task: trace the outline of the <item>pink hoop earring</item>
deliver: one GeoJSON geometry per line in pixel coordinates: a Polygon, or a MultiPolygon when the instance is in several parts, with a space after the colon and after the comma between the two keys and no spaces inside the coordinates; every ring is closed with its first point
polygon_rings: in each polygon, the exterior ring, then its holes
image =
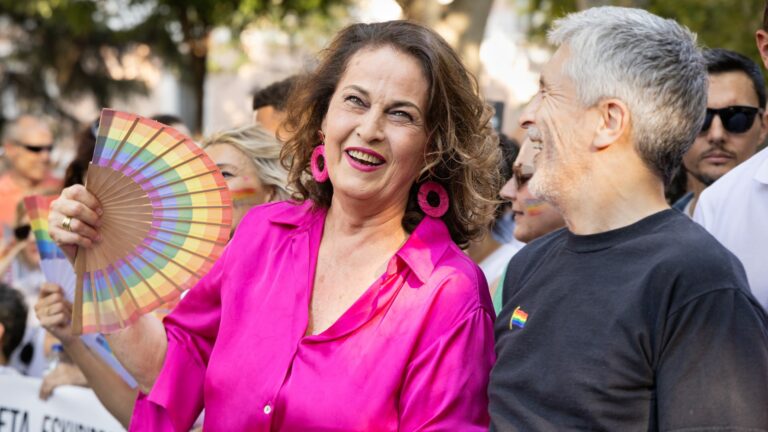
{"type": "Polygon", "coordinates": [[[313,177],[317,183],[322,183],[327,181],[329,177],[324,152],[324,136],[321,130],[318,131],[320,139],[320,144],[316,146],[312,153],[310,166],[313,177]],[[320,158],[322,158],[322,170],[320,167],[320,158]]]}
{"type": "Polygon", "coordinates": [[[436,218],[440,218],[447,212],[449,205],[449,200],[447,192],[443,186],[433,181],[427,181],[420,186],[418,193],[418,203],[422,211],[427,215],[436,218]],[[434,202],[435,197],[437,200],[437,204],[433,206],[430,202],[430,198],[434,202]]]}

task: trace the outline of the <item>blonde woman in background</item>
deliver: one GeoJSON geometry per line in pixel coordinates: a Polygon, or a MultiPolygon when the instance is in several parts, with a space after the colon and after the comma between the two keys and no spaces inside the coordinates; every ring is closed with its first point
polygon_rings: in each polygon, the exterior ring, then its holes
{"type": "Polygon", "coordinates": [[[267,202],[287,200],[290,196],[286,184],[288,174],[286,169],[280,164],[279,156],[283,145],[269,132],[260,125],[252,125],[214,134],[204,140],[201,146],[217,165],[226,181],[232,195],[233,205],[233,215],[232,232],[236,227],[251,207],[267,202]]]}

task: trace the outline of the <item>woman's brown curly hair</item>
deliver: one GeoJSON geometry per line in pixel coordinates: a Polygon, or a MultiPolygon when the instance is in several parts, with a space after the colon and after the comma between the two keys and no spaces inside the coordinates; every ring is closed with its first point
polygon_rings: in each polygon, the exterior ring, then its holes
{"type": "Polygon", "coordinates": [[[285,131],[291,134],[283,149],[281,156],[283,163],[289,170],[289,183],[295,192],[294,198],[300,201],[311,200],[315,205],[326,208],[330,206],[333,189],[329,181],[319,184],[312,179],[310,168],[311,152],[319,144],[318,131],[328,110],[330,101],[350,59],[361,49],[388,46],[414,57],[421,66],[429,85],[426,121],[428,141],[423,168],[416,183],[412,186],[402,225],[407,232],[412,232],[425,215],[418,206],[417,195],[420,184],[433,179],[444,186],[450,198],[449,210],[442,218],[449,230],[453,241],[463,247],[471,240],[481,236],[493,218],[500,178],[498,171],[499,155],[498,139],[490,127],[491,110],[480,97],[476,80],[464,66],[456,53],[437,33],[425,27],[405,21],[392,21],[382,23],[350,25],[338,33],[328,48],[321,52],[317,69],[300,80],[289,99],[285,131]]]}

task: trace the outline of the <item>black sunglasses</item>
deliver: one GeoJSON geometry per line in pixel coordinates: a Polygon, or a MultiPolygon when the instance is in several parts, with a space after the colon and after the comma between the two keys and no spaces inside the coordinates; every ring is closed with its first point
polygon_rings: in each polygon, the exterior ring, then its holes
{"type": "Polygon", "coordinates": [[[701,132],[707,132],[710,128],[715,115],[719,116],[723,125],[724,129],[730,133],[743,133],[749,130],[754,123],[755,117],[762,110],[758,108],[747,106],[731,106],[719,109],[706,108],[705,120],[701,132]]]}
{"type": "Polygon", "coordinates": [[[14,228],[14,236],[18,241],[22,241],[27,239],[28,238],[31,231],[31,225],[28,224],[24,225],[18,226],[14,228]]]}
{"type": "Polygon", "coordinates": [[[32,145],[18,141],[14,140],[13,141],[17,146],[22,147],[28,151],[35,153],[39,153],[45,151],[52,152],[53,148],[54,147],[52,143],[50,144],[40,146],[36,145],[32,145]]]}

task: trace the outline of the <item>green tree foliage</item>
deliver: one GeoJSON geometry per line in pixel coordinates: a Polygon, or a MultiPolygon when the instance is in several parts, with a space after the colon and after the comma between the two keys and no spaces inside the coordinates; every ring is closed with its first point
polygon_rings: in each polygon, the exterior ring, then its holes
{"type": "Polygon", "coordinates": [[[114,95],[145,91],[144,83],[134,80],[117,80],[112,78],[104,61],[103,50],[108,48],[117,56],[143,41],[128,32],[111,30],[106,24],[96,2],[72,0],[43,1],[39,0],[0,0],[0,38],[7,48],[0,53],[0,88],[4,93],[4,97],[11,97],[25,110],[46,112],[61,117],[68,118],[67,111],[61,107],[61,98],[76,98],[87,94],[95,96],[98,104],[105,106],[114,95]]]}
{"type": "Polygon", "coordinates": [[[765,0],[616,0],[609,1],[601,0],[528,0],[527,12],[531,18],[531,25],[530,29],[532,37],[542,39],[554,20],[568,13],[589,7],[608,4],[613,5],[643,8],[660,16],[674,19],[698,34],[699,41],[703,46],[711,48],[725,48],[745,54],[761,64],[755,44],[754,33],[762,24],[762,15],[765,4],[765,0]]]}
{"type": "Polygon", "coordinates": [[[440,30],[449,27],[455,35],[443,34],[462,58],[466,66],[475,74],[480,73],[479,49],[484,37],[487,22],[494,0],[454,0],[447,4],[443,4],[436,0],[397,0],[406,19],[440,30]]]}
{"type": "Polygon", "coordinates": [[[173,70],[191,89],[195,97],[196,113],[194,128],[198,131],[202,123],[203,89],[208,67],[207,60],[211,30],[218,26],[227,26],[236,34],[254,19],[267,17],[277,21],[286,20],[292,23],[301,23],[307,17],[327,14],[329,6],[346,4],[348,0],[0,0],[0,91],[3,97],[13,99],[23,110],[42,111],[71,120],[62,104],[62,99],[74,99],[86,95],[94,96],[99,106],[107,106],[113,97],[147,90],[143,82],[135,80],[114,78],[110,73],[106,57],[119,61],[123,54],[142,46],[150,48],[152,54],[173,70]]]}
{"type": "Polygon", "coordinates": [[[227,26],[237,34],[250,22],[259,17],[267,16],[279,21],[291,17],[291,21],[301,21],[313,14],[327,15],[330,5],[345,4],[348,0],[130,0],[133,5],[154,4],[150,17],[142,27],[148,31],[164,31],[176,44],[171,47],[165,45],[156,47],[164,58],[175,59],[181,76],[192,88],[195,99],[195,122],[193,126],[198,132],[202,126],[204,85],[208,69],[208,59],[211,31],[218,26],[227,26]]]}

